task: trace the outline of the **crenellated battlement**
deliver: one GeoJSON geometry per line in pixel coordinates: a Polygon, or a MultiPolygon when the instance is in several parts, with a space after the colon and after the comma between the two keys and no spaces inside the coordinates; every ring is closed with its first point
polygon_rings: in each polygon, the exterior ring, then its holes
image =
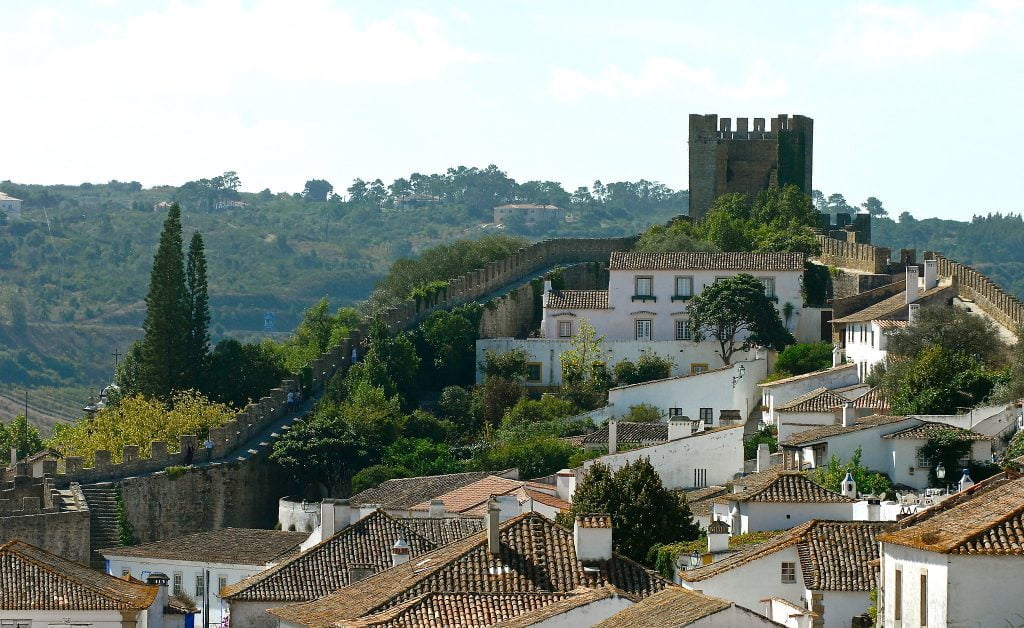
{"type": "Polygon", "coordinates": [[[690,118],[690,141],[699,140],[768,140],[777,139],[782,132],[810,131],[813,127],[813,120],[805,116],[781,114],[769,119],[761,117],[750,118],[744,117],[736,118],[734,127],[732,118],[720,117],[716,114],[692,114],[690,118]],[[766,119],[771,123],[766,127],[766,119]]]}

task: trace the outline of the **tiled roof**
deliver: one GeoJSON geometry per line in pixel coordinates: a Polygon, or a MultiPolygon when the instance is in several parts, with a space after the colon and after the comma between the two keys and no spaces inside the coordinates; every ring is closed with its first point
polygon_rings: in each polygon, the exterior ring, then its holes
{"type": "Polygon", "coordinates": [[[609,266],[609,270],[674,270],[799,271],[804,271],[804,255],[800,253],[777,253],[724,252],[720,253],[698,252],[653,252],[623,251],[611,253],[609,266]]]}
{"type": "Polygon", "coordinates": [[[808,479],[804,473],[799,471],[783,471],[779,470],[772,480],[754,486],[750,486],[741,492],[720,496],[716,501],[720,503],[725,503],[738,501],[751,502],[795,503],[851,503],[852,499],[825,489],[808,479]]]}
{"type": "Polygon", "coordinates": [[[353,507],[363,504],[380,504],[382,508],[392,510],[404,510],[422,502],[484,478],[491,474],[485,472],[468,472],[387,480],[376,487],[365,490],[351,497],[350,502],[353,507]]]}
{"type": "Polygon", "coordinates": [[[672,585],[599,623],[595,624],[593,628],[631,628],[661,626],[684,626],[702,619],[710,617],[733,606],[732,602],[672,585]]]}
{"type": "Polygon", "coordinates": [[[397,539],[402,538],[409,544],[411,558],[416,557],[476,533],[483,529],[481,520],[454,518],[394,518],[379,509],[298,556],[229,586],[220,595],[236,601],[262,601],[283,602],[311,600],[330,593],[349,584],[349,566],[355,564],[371,564],[379,571],[392,567],[391,549],[397,539]]]}
{"type": "Polygon", "coordinates": [[[786,446],[801,446],[813,443],[827,438],[885,425],[895,424],[905,421],[914,421],[911,417],[904,416],[872,415],[872,416],[856,418],[854,425],[846,426],[839,424],[828,425],[800,432],[792,435],[780,444],[786,446]]]}
{"type": "Polygon", "coordinates": [[[610,515],[606,514],[581,514],[576,516],[576,521],[581,528],[586,528],[605,529],[612,528],[612,520],[610,515]]]}
{"type": "Polygon", "coordinates": [[[880,541],[946,554],[995,555],[1024,555],[1024,475],[1006,473],[980,483],[966,491],[967,495],[959,494],[944,501],[955,501],[950,507],[940,502],[935,513],[922,512],[918,517],[908,519],[913,523],[897,531],[880,536],[880,541]]]}
{"type": "MultiPolygon", "coordinates": [[[[907,320],[908,314],[908,305],[906,301],[906,292],[903,291],[856,312],[832,320],[832,323],[840,323],[863,322],[882,319],[895,320],[907,320]]],[[[935,296],[949,289],[949,286],[937,286],[929,290],[922,292],[915,303],[920,303],[924,300],[935,296]]]]}
{"type": "Polygon", "coordinates": [[[379,613],[353,620],[341,620],[333,624],[340,628],[431,628],[436,626],[455,627],[467,627],[490,626],[579,597],[568,593],[502,593],[430,592],[379,613]]]}
{"type": "Polygon", "coordinates": [[[569,592],[581,586],[593,588],[611,584],[629,594],[641,597],[660,591],[667,583],[661,576],[628,559],[615,555],[610,560],[584,564],[576,558],[573,534],[540,514],[528,513],[511,519],[500,526],[499,537],[500,552],[496,556],[490,554],[485,533],[478,534],[435,551],[356,583],[342,590],[313,601],[269,610],[271,614],[288,623],[309,626],[326,626],[340,620],[355,619],[383,611],[427,593],[457,591],[469,593],[524,593],[569,592]]]}
{"type": "Polygon", "coordinates": [[[944,433],[954,435],[959,441],[973,441],[992,440],[990,436],[983,435],[973,431],[950,425],[936,422],[925,422],[900,431],[885,435],[881,438],[892,439],[929,439],[940,433],[944,433]]]}
{"type": "Polygon", "coordinates": [[[710,516],[713,506],[715,498],[725,494],[729,490],[724,486],[715,485],[704,488],[684,492],[684,494],[691,512],[695,516],[710,516]]]}
{"type": "MultiPolygon", "coordinates": [[[[668,424],[660,422],[632,422],[618,421],[617,426],[617,443],[660,443],[668,440],[668,424]]],[[[607,422],[598,429],[582,438],[582,443],[599,444],[609,444],[609,428],[607,422]]]]}
{"type": "Polygon", "coordinates": [[[825,387],[820,387],[796,398],[785,404],[776,407],[776,412],[832,412],[834,408],[845,405],[848,399],[837,394],[825,387]]]}
{"type": "Polygon", "coordinates": [[[527,488],[523,489],[528,497],[544,505],[566,511],[571,507],[570,503],[557,497],[536,489],[527,488]]]}
{"type": "Polygon", "coordinates": [[[841,371],[845,369],[855,369],[857,365],[853,363],[848,363],[822,370],[772,381],[759,383],[758,386],[764,388],[769,388],[807,379],[833,374],[841,371]]]}
{"type": "Polygon", "coordinates": [[[853,407],[859,409],[869,409],[886,411],[890,409],[889,403],[881,387],[876,387],[869,390],[859,397],[853,400],[853,407]]]}
{"type": "MultiPolygon", "coordinates": [[[[434,498],[443,501],[446,513],[468,514],[472,510],[479,507],[486,502],[491,495],[502,495],[512,493],[523,486],[525,482],[518,480],[513,480],[496,476],[488,476],[481,479],[434,498]]],[[[429,511],[430,504],[429,500],[411,507],[410,512],[429,511]]]]}
{"type": "Polygon", "coordinates": [[[84,610],[143,610],[151,605],[158,592],[157,586],[122,580],[60,557],[21,541],[11,541],[0,545],[0,610],[33,611],[48,610],[61,611],[84,610]]]}
{"type": "Polygon", "coordinates": [[[608,292],[604,290],[553,290],[547,294],[546,309],[609,309],[608,292]]]}
{"type": "Polygon", "coordinates": [[[708,579],[792,546],[797,546],[805,585],[816,590],[855,591],[868,591],[876,587],[874,570],[867,563],[879,557],[876,539],[883,531],[894,526],[889,522],[833,521],[811,520],[757,545],[746,547],[715,562],[697,569],[680,572],[679,577],[686,582],[697,582],[708,579]]]}
{"type": "Polygon", "coordinates": [[[218,529],[131,547],[117,547],[99,550],[106,556],[133,557],[262,566],[266,565],[298,552],[299,545],[308,538],[309,533],[275,530],[232,528],[218,529]]]}
{"type": "MultiPolygon", "coordinates": [[[[531,611],[522,614],[511,620],[495,624],[495,628],[525,628],[534,626],[580,607],[602,600],[614,597],[621,597],[626,598],[635,603],[638,599],[625,593],[610,585],[602,587],[590,589],[582,587],[560,600],[531,611]]],[[[553,622],[557,625],[560,622],[553,622]]]]}
{"type": "Polygon", "coordinates": [[[898,320],[882,319],[876,321],[879,327],[884,330],[895,329],[900,329],[909,326],[910,322],[907,320],[898,320]]]}

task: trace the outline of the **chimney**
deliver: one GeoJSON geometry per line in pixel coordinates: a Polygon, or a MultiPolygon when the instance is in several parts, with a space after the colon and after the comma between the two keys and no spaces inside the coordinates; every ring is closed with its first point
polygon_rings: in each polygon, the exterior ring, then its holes
{"type": "Polygon", "coordinates": [[[607,422],[608,428],[608,453],[613,454],[617,453],[617,420],[613,419],[609,419],[607,422]]]}
{"type": "Polygon", "coordinates": [[[13,446],[10,449],[10,464],[12,467],[16,466],[18,458],[17,453],[17,447],[13,446]]]}
{"type": "Polygon", "coordinates": [[[926,291],[935,288],[938,282],[937,269],[937,261],[933,259],[924,261],[924,288],[926,291]]]}
{"type": "Polygon", "coordinates": [[[151,628],[162,628],[163,624],[163,609],[167,607],[169,602],[168,584],[170,579],[165,573],[159,572],[151,572],[146,579],[146,583],[150,585],[155,585],[159,588],[152,607],[161,611],[153,614],[148,617],[147,627],[151,628]]]}
{"type": "Polygon", "coordinates": [[[392,561],[392,567],[407,563],[410,559],[410,546],[403,538],[399,538],[393,546],[391,551],[392,561]]]}
{"type": "Polygon", "coordinates": [[[852,427],[855,423],[855,418],[853,405],[853,401],[847,401],[842,408],[842,416],[841,423],[842,427],[852,427]]]}
{"type": "Polygon", "coordinates": [[[516,495],[512,494],[504,494],[491,497],[497,502],[499,510],[499,524],[521,514],[520,504],[516,495]]]}
{"type": "Polygon", "coordinates": [[[918,267],[915,265],[911,265],[906,268],[906,303],[909,304],[916,302],[919,298],[918,272],[918,267]]]}
{"type": "Polygon", "coordinates": [[[715,520],[708,525],[707,529],[708,553],[713,554],[721,552],[728,551],[729,547],[730,529],[728,524],[720,520],[715,520]]]}
{"type": "Polygon", "coordinates": [[[673,441],[691,435],[693,431],[689,417],[681,415],[671,416],[668,423],[668,440],[673,441]]]}
{"type": "Polygon", "coordinates": [[[358,519],[360,520],[371,514],[377,510],[382,508],[381,504],[362,504],[359,509],[359,515],[358,519]]]}
{"type": "Polygon", "coordinates": [[[769,446],[767,443],[760,443],[757,448],[756,457],[756,472],[766,471],[771,465],[771,454],[769,446]]]}
{"type": "Polygon", "coordinates": [[[332,536],[337,532],[344,529],[350,524],[351,508],[348,499],[340,499],[324,498],[321,503],[320,532],[320,541],[326,540],[332,536]]]}
{"type": "Polygon", "coordinates": [[[853,499],[857,499],[858,495],[856,483],[852,476],[852,473],[848,471],[842,483],[841,494],[845,497],[853,499]]]}
{"type": "Polygon", "coordinates": [[[552,290],[552,282],[549,280],[544,280],[543,286],[542,303],[542,307],[546,309],[548,305],[549,299],[549,294],[552,290]]]}
{"type": "Polygon", "coordinates": [[[365,579],[373,575],[376,570],[375,565],[368,563],[350,563],[348,567],[348,574],[349,580],[348,585],[350,585],[365,579]]]}
{"type": "Polygon", "coordinates": [[[908,321],[910,325],[916,324],[919,318],[919,313],[921,305],[918,303],[912,303],[908,305],[908,321]]]}
{"type": "Polygon", "coordinates": [[[574,540],[577,559],[582,562],[601,561],[611,560],[612,554],[613,532],[611,516],[607,514],[583,514],[576,516],[574,524],[574,540]]]}
{"type": "Polygon", "coordinates": [[[551,292],[552,290],[552,282],[549,280],[544,280],[543,285],[543,290],[545,294],[551,292]]]}
{"type": "Polygon", "coordinates": [[[575,472],[569,469],[563,469],[557,472],[556,487],[556,493],[558,498],[567,502],[571,502],[576,489],[576,482],[577,480],[575,472]]]}
{"type": "Polygon", "coordinates": [[[431,518],[442,518],[445,513],[445,505],[443,501],[439,499],[431,499],[429,503],[428,516],[431,518]]]}
{"type": "Polygon", "coordinates": [[[487,541],[488,551],[492,556],[496,556],[500,555],[499,526],[500,508],[497,501],[492,496],[487,503],[487,508],[484,525],[487,536],[487,541]]]}
{"type": "Polygon", "coordinates": [[[832,356],[832,366],[835,367],[841,366],[843,363],[841,346],[837,345],[833,347],[832,356]]]}

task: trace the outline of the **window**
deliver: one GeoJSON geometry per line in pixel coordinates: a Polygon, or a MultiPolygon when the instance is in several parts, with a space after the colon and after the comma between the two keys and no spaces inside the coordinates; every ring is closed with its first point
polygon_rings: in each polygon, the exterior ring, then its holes
{"type": "Polygon", "coordinates": [[[174,572],[172,578],[172,595],[176,595],[180,594],[183,590],[183,576],[182,572],[174,572]]]}
{"type": "Polygon", "coordinates": [[[126,578],[131,576],[131,574],[130,569],[125,568],[123,569],[122,570],[122,578],[126,578]]]}
{"type": "Polygon", "coordinates": [[[526,366],[526,382],[541,382],[542,363],[528,363],[526,366]]]}
{"type": "Polygon", "coordinates": [[[765,278],[759,278],[764,287],[766,297],[771,298],[776,297],[775,288],[775,278],[763,277],[765,278]]]}
{"type": "Polygon", "coordinates": [[[919,603],[920,605],[920,625],[922,628],[926,628],[928,624],[928,580],[927,571],[922,571],[920,575],[919,603]]]}
{"type": "Polygon", "coordinates": [[[218,585],[217,596],[219,597],[222,590],[227,586],[228,582],[227,576],[223,575],[218,575],[218,585]]]}
{"type": "Polygon", "coordinates": [[[691,363],[690,372],[692,374],[697,374],[702,373],[708,371],[708,363],[691,363]]]}
{"type": "Polygon", "coordinates": [[[902,617],[903,594],[902,581],[902,571],[897,568],[894,574],[894,602],[893,606],[894,620],[901,621],[902,617]]]}
{"type": "Polygon", "coordinates": [[[699,488],[707,486],[707,468],[700,468],[698,469],[694,469],[694,486],[699,488]]]}
{"type": "Polygon", "coordinates": [[[692,340],[692,334],[690,330],[688,320],[675,320],[675,336],[676,340],[692,340]]]}
{"type": "Polygon", "coordinates": [[[713,408],[700,408],[699,413],[699,418],[703,421],[705,425],[711,425],[713,422],[713,408]]]}
{"type": "Polygon", "coordinates": [[[796,583],[796,562],[781,562],[781,583],[796,583]]]}
{"type": "Polygon", "coordinates": [[[676,407],[672,408],[669,408],[669,417],[682,416],[683,416],[683,413],[682,408],[676,407]]]}
{"type": "Polygon", "coordinates": [[[925,448],[921,447],[916,449],[916,454],[917,462],[916,466],[922,468],[928,468],[932,466],[931,462],[924,454],[924,449],[925,448]]]}
{"type": "Polygon", "coordinates": [[[558,336],[561,338],[565,338],[572,337],[572,321],[558,321],[558,336]]]}
{"type": "Polygon", "coordinates": [[[652,340],[652,321],[649,319],[637,319],[635,322],[635,336],[636,340],[652,340]]]}
{"type": "Polygon", "coordinates": [[[0,621],[0,628],[31,628],[32,620],[28,619],[4,619],[0,621]]]}
{"type": "Polygon", "coordinates": [[[635,277],[635,296],[653,296],[653,277],[635,277]]]}
{"type": "Polygon", "coordinates": [[[195,595],[197,600],[201,600],[205,598],[205,574],[202,572],[196,575],[195,595]]]}
{"type": "Polygon", "coordinates": [[[693,278],[689,276],[677,276],[675,279],[675,297],[680,298],[690,298],[693,294],[693,278]]]}

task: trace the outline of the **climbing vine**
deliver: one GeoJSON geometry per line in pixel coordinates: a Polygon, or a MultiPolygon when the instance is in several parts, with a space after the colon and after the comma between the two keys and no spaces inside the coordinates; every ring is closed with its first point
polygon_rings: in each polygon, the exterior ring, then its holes
{"type": "Polygon", "coordinates": [[[128,520],[125,511],[121,486],[118,486],[115,491],[116,510],[119,542],[120,546],[132,546],[138,543],[133,526],[128,520]]]}

